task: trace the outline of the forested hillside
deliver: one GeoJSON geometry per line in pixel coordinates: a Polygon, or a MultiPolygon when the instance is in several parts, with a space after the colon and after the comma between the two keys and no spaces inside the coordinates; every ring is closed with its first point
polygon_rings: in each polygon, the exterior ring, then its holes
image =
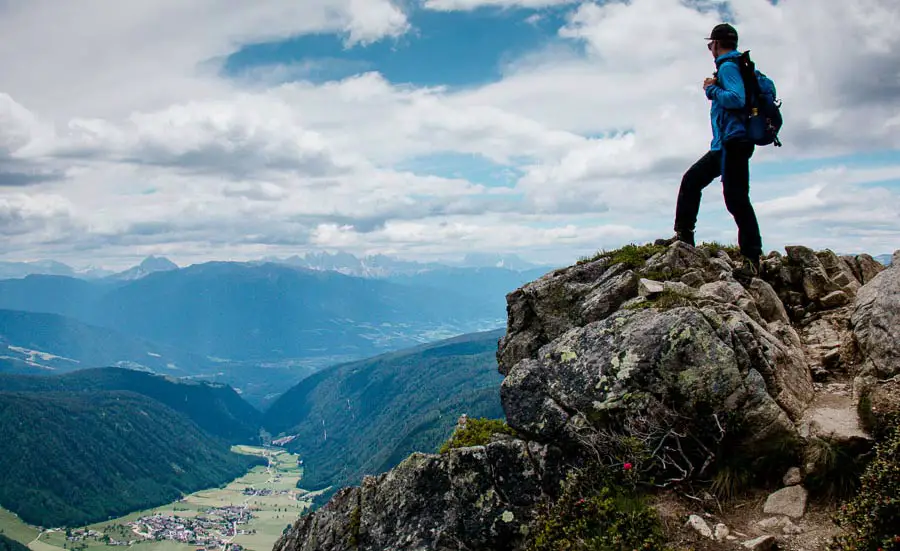
{"type": "Polygon", "coordinates": [[[460,415],[503,417],[498,390],[501,378],[497,371],[495,353],[502,330],[470,335],[330,368],[309,377],[283,395],[264,415],[264,426],[275,435],[297,435],[286,447],[290,450],[299,453],[305,468],[303,486],[310,489],[356,483],[365,474],[374,474],[388,470],[414,451],[435,451],[448,436],[460,415]]]}
{"type": "Polygon", "coordinates": [[[63,391],[69,394],[102,391],[132,391],[156,400],[175,410],[185,414],[201,428],[232,443],[257,443],[262,415],[245,401],[229,386],[168,377],[134,370],[115,368],[99,368],[79,371],[59,376],[21,376],[0,374],[0,391],[19,391],[40,392],[63,391]]]}
{"type": "Polygon", "coordinates": [[[0,535],[0,551],[29,551],[28,547],[1,534],[0,535]]]}
{"type": "Polygon", "coordinates": [[[16,513],[26,522],[43,526],[82,525],[169,502],[186,493],[222,484],[242,474],[260,459],[231,453],[225,441],[207,434],[186,416],[147,397],[129,392],[0,392],[0,505],[16,513]]]}

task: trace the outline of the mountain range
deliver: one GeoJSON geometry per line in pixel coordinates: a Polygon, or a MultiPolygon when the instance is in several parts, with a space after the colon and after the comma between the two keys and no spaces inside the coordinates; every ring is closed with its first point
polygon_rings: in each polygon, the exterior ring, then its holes
{"type": "MultiPolygon", "coordinates": [[[[407,261],[384,255],[369,255],[360,257],[344,252],[331,253],[324,251],[280,258],[272,255],[249,263],[253,264],[275,263],[321,271],[334,271],[347,275],[371,278],[382,278],[397,275],[406,275],[452,267],[464,267],[475,268],[492,267],[518,271],[552,267],[528,262],[513,254],[471,253],[456,261],[430,262],[407,261]]],[[[124,271],[116,272],[100,268],[89,268],[78,270],[64,263],[52,260],[21,262],[0,261],[0,279],[12,279],[25,277],[29,275],[52,275],[93,279],[108,279],[121,280],[138,279],[155,272],[178,269],[178,265],[164,257],[149,256],[139,264],[124,271]]]]}
{"type": "MultiPolygon", "coordinates": [[[[382,351],[398,349],[443,337],[499,326],[504,318],[503,298],[489,298],[485,292],[482,300],[469,300],[474,294],[450,287],[350,277],[334,272],[313,271],[276,264],[253,265],[240,263],[215,262],[152,274],[132,281],[89,281],[57,276],[36,276],[0,281],[0,308],[61,315],[206,357],[236,360],[259,360],[346,355],[361,357],[382,351]]],[[[526,273],[507,272],[505,286],[511,291],[526,273]]]]}

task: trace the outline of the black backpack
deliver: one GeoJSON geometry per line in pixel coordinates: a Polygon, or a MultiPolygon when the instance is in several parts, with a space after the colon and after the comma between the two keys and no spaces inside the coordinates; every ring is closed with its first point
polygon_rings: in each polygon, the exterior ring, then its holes
{"type": "Polygon", "coordinates": [[[737,64],[745,87],[745,105],[742,109],[728,110],[737,113],[743,118],[748,138],[752,143],[762,146],[773,144],[777,147],[783,146],[777,135],[783,124],[783,120],[781,112],[781,102],[777,97],[775,85],[771,79],[756,69],[755,63],[750,59],[749,50],[744,52],[739,56],[726,59],[719,63],[720,68],[722,63],[732,62],[737,64]]]}

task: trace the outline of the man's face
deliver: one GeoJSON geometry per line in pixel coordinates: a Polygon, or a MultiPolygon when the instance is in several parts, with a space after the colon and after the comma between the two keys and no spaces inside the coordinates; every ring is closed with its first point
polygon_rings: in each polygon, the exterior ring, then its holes
{"type": "Polygon", "coordinates": [[[712,55],[714,59],[718,57],[719,53],[718,52],[718,41],[714,40],[708,43],[708,48],[712,55]]]}

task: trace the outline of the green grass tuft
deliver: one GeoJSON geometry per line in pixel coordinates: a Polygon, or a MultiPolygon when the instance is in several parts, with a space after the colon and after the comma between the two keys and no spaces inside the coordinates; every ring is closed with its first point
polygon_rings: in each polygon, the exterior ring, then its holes
{"type": "Polygon", "coordinates": [[[650,244],[638,245],[634,244],[629,244],[618,249],[610,251],[602,250],[592,257],[584,257],[578,260],[578,264],[588,263],[606,259],[611,264],[623,264],[632,269],[643,267],[648,259],[657,254],[665,251],[667,247],[650,244]]]}
{"type": "Polygon", "coordinates": [[[702,243],[697,247],[707,250],[710,254],[714,256],[720,251],[724,251],[734,260],[738,260],[742,257],[738,246],[734,244],[730,244],[726,245],[715,241],[707,242],[702,243]]]}
{"type": "Polygon", "coordinates": [[[662,551],[665,547],[665,539],[658,513],[648,505],[644,496],[636,489],[630,473],[608,467],[595,465],[584,470],[577,470],[571,473],[563,484],[561,495],[535,519],[526,548],[530,551],[591,551],[595,550],[608,551],[653,550],[662,551]]]}
{"type": "Polygon", "coordinates": [[[503,421],[498,419],[473,418],[467,420],[463,430],[456,430],[449,440],[446,441],[440,448],[439,453],[444,454],[453,449],[474,446],[480,446],[488,444],[491,440],[492,436],[496,434],[504,434],[512,436],[516,436],[516,432],[503,421]]]}

